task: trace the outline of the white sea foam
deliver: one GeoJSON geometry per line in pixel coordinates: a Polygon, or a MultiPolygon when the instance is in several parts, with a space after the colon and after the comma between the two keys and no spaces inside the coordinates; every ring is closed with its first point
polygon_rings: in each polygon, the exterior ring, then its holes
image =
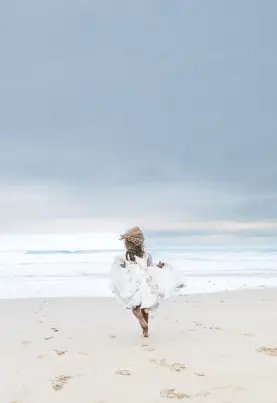
{"type": "MultiPolygon", "coordinates": [[[[109,281],[108,275],[111,262],[118,251],[63,250],[59,251],[51,250],[36,251],[29,250],[25,251],[0,251],[0,298],[51,297],[78,296],[110,296],[109,281]]],[[[187,278],[187,286],[184,293],[198,293],[261,287],[277,287],[277,250],[214,250],[189,249],[191,250],[151,251],[155,260],[165,260],[184,272],[187,278]]]]}

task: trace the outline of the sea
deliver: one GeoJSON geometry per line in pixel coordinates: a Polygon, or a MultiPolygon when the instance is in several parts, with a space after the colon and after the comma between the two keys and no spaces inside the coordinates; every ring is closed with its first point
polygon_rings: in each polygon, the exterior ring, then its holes
{"type": "MultiPolygon", "coordinates": [[[[0,250],[0,299],[32,298],[73,297],[108,297],[112,295],[110,287],[109,274],[111,263],[116,255],[123,252],[119,250],[0,250]]],[[[154,261],[165,261],[173,265],[185,275],[186,281],[186,287],[183,292],[187,294],[212,293],[228,290],[235,290],[269,288],[277,287],[277,248],[259,249],[211,248],[207,249],[199,248],[173,249],[163,250],[155,249],[151,250],[154,261]]]]}

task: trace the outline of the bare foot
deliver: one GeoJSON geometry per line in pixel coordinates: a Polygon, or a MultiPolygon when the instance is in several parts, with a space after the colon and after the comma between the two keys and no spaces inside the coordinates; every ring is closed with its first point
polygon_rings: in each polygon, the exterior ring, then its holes
{"type": "Polygon", "coordinates": [[[138,320],[142,329],[144,330],[142,331],[147,331],[148,333],[148,325],[144,318],[143,314],[140,308],[134,308],[133,311],[134,314],[138,320]]]}
{"type": "Polygon", "coordinates": [[[143,335],[146,339],[149,335],[148,332],[148,327],[147,329],[143,329],[143,335]]]}

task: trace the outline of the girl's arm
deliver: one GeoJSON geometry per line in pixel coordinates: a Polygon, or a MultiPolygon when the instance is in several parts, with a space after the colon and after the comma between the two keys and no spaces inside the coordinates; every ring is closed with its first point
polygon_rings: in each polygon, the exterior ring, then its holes
{"type": "Polygon", "coordinates": [[[147,258],[147,267],[153,266],[153,261],[152,256],[150,253],[147,258]]]}
{"type": "MultiPolygon", "coordinates": [[[[153,262],[152,256],[150,253],[147,258],[147,267],[153,266],[154,265],[153,262]]],[[[164,263],[162,262],[158,262],[160,263],[156,265],[160,268],[163,268],[164,267],[164,263]]]]}

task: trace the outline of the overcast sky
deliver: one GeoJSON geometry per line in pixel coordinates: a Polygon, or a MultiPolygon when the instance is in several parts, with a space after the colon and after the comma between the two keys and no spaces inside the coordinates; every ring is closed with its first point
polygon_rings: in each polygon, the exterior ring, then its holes
{"type": "Polygon", "coordinates": [[[200,240],[217,242],[223,237],[237,235],[239,239],[274,243],[277,239],[277,78],[276,26],[277,6],[276,0],[158,0],[137,1],[121,0],[49,0],[42,2],[36,0],[18,1],[2,0],[0,7],[0,137],[0,233],[72,232],[103,231],[116,233],[133,224],[138,224],[155,237],[183,237],[190,242],[200,240]]]}

